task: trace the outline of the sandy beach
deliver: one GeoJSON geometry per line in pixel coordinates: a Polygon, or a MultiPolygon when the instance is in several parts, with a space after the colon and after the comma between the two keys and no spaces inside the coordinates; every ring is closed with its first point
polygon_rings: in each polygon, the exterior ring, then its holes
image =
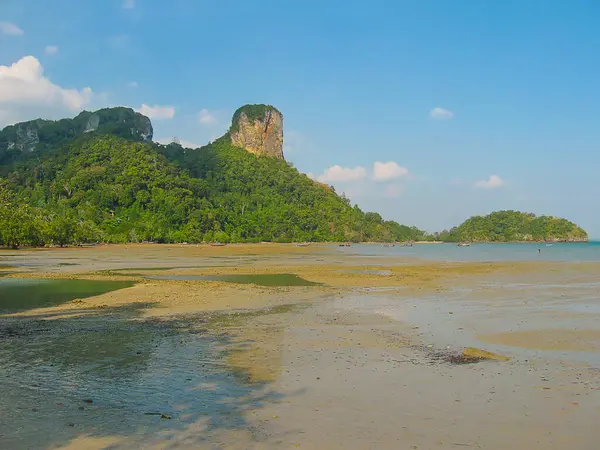
{"type": "Polygon", "coordinates": [[[75,280],[131,282],[124,288],[0,313],[0,360],[7,387],[0,395],[0,442],[2,448],[86,449],[172,448],[447,449],[461,448],[504,449],[595,449],[600,436],[595,424],[600,412],[600,331],[597,298],[600,263],[548,262],[457,262],[421,260],[400,255],[365,256],[351,249],[316,244],[306,247],[282,244],[229,245],[224,247],[138,244],[43,250],[0,251],[0,288],[48,282],[57,283],[75,280]],[[465,348],[479,356],[491,351],[491,358],[465,358],[465,348]]]}

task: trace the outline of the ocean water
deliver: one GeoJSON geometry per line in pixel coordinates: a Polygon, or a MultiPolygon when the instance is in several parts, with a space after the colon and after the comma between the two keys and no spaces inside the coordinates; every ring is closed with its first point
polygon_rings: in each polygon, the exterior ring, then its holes
{"type": "Polygon", "coordinates": [[[374,263],[386,257],[402,257],[451,262],[472,261],[539,261],[559,263],[547,271],[542,265],[538,271],[532,266],[520,273],[473,275],[467,284],[449,285],[442,291],[424,295],[412,294],[407,296],[394,294],[373,296],[364,295],[346,296],[338,303],[342,307],[380,314],[413,326],[423,341],[437,348],[458,348],[474,346],[522,360],[536,359],[565,361],[600,368],[600,270],[596,271],[592,266],[585,268],[576,264],[559,265],[561,263],[600,262],[600,242],[584,243],[559,243],[549,246],[542,244],[474,244],[469,247],[459,247],[455,244],[416,244],[412,247],[384,247],[374,244],[355,245],[345,250],[362,256],[373,257],[374,263]],[[504,339],[493,341],[485,336],[501,334],[504,339]],[[517,336],[526,336],[518,341],[517,336]]]}
{"type": "Polygon", "coordinates": [[[381,256],[419,258],[431,260],[450,261],[553,261],[576,262],[600,262],[600,241],[584,243],[558,243],[548,246],[545,244],[531,243],[473,244],[469,247],[459,247],[455,244],[416,244],[412,247],[404,247],[397,245],[393,247],[384,247],[379,244],[358,244],[348,248],[339,247],[337,251],[367,256],[379,257],[381,256]]]}

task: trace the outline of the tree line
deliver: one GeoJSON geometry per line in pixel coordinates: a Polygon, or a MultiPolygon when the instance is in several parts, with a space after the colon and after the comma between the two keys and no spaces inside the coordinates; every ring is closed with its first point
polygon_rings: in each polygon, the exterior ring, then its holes
{"type": "Polygon", "coordinates": [[[0,244],[10,246],[33,245],[61,245],[91,242],[219,242],[382,241],[421,240],[426,234],[421,230],[385,220],[377,213],[366,213],[328,186],[315,183],[282,160],[254,155],[232,145],[228,139],[222,138],[201,149],[191,150],[174,143],[167,146],[130,141],[114,136],[89,134],[32,154],[17,163],[0,167],[2,198],[0,244]]]}

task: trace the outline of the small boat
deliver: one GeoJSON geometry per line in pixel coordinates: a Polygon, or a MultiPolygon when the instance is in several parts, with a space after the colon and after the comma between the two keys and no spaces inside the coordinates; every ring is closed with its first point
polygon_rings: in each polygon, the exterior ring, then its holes
{"type": "Polygon", "coordinates": [[[458,247],[469,247],[471,244],[467,242],[462,242],[457,244],[458,247]]]}
{"type": "Polygon", "coordinates": [[[351,247],[351,243],[349,242],[347,242],[343,245],[345,245],[345,247],[351,247]]]}
{"type": "Polygon", "coordinates": [[[393,247],[396,245],[393,243],[384,243],[383,242],[382,247],[393,247]]]}
{"type": "Polygon", "coordinates": [[[298,247],[306,247],[310,245],[310,243],[306,242],[302,242],[304,243],[296,243],[295,245],[298,247]]]}
{"type": "Polygon", "coordinates": [[[227,244],[218,242],[214,242],[209,245],[219,247],[223,246],[227,246],[225,245],[227,244]]]}

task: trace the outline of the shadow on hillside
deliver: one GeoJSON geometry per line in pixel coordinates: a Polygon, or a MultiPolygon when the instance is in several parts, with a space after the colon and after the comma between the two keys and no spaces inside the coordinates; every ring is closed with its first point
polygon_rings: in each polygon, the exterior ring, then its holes
{"type": "Polygon", "coordinates": [[[246,414],[268,403],[277,402],[280,397],[266,382],[251,382],[248,375],[229,368],[226,362],[230,342],[227,336],[210,334],[206,330],[207,318],[202,315],[168,319],[143,319],[140,313],[153,305],[146,303],[124,307],[76,309],[74,317],[48,311],[33,316],[16,314],[0,317],[0,361],[3,388],[0,392],[0,447],[5,448],[60,448],[81,437],[114,439],[104,448],[128,448],[159,441],[161,448],[175,448],[185,439],[185,445],[209,444],[217,436],[242,434],[251,441],[260,442],[261,432],[247,424],[246,414]]]}

